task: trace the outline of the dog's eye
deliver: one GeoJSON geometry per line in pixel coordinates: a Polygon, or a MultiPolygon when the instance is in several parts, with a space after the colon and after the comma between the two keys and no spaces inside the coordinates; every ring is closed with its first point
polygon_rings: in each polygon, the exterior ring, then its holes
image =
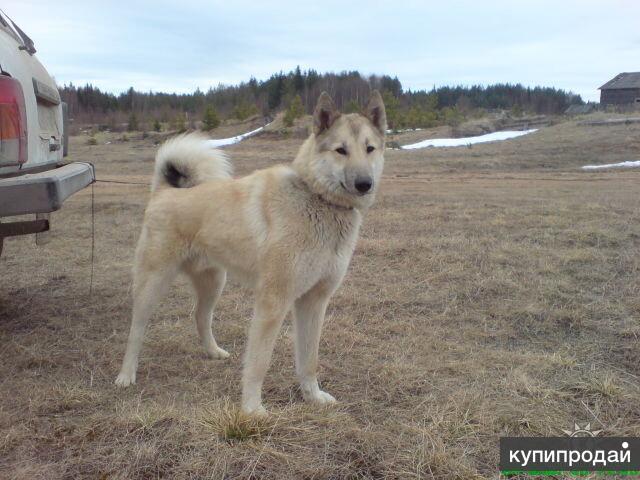
{"type": "Polygon", "coordinates": [[[371,146],[367,146],[367,153],[370,153],[374,151],[375,149],[375,147],[371,146]]]}
{"type": "Polygon", "coordinates": [[[345,148],[341,147],[340,147],[335,150],[335,151],[340,154],[343,155],[347,155],[347,152],[345,148]]]}

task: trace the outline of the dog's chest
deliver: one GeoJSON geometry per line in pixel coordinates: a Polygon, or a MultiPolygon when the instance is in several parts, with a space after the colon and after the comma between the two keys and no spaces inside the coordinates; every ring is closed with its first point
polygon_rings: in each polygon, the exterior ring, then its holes
{"type": "Polygon", "coordinates": [[[337,208],[321,204],[313,203],[306,208],[305,220],[309,241],[313,249],[330,256],[351,254],[358,234],[361,220],[360,214],[357,210],[337,208]]]}
{"type": "Polygon", "coordinates": [[[330,212],[322,212],[310,222],[309,240],[305,248],[300,251],[297,264],[297,288],[304,292],[320,280],[329,278],[340,279],[345,274],[354,250],[360,225],[360,215],[356,212],[340,212],[335,216],[330,212]]]}

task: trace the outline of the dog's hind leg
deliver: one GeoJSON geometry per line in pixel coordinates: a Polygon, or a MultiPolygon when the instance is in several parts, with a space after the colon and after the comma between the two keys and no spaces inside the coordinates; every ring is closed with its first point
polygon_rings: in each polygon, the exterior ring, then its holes
{"type": "Polygon", "coordinates": [[[176,268],[172,266],[161,270],[149,271],[139,267],[134,274],[133,303],[133,310],[132,321],[125,354],[121,370],[115,382],[119,386],[125,387],[136,383],[136,375],[139,353],[141,348],[146,327],[154,307],[167,290],[176,273],[176,268]]]}
{"type": "Polygon", "coordinates": [[[229,353],[218,346],[216,341],[212,333],[212,320],[214,307],[218,300],[226,282],[226,271],[219,269],[209,269],[201,271],[195,271],[192,267],[187,267],[186,271],[190,278],[197,296],[196,310],[195,315],[197,330],[202,343],[208,356],[213,359],[224,359],[229,357],[229,353]]]}
{"type": "Polygon", "coordinates": [[[303,396],[306,401],[321,404],[336,403],[335,398],[328,393],[320,390],[317,379],[318,352],[321,332],[329,299],[336,287],[323,283],[317,285],[304,295],[295,301],[294,308],[295,348],[296,371],[300,384],[303,396]]]}

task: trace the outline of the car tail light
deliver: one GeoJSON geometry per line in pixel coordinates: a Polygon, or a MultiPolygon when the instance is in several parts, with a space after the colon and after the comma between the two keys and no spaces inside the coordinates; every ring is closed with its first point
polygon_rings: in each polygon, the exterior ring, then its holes
{"type": "Polygon", "coordinates": [[[27,161],[27,122],[26,115],[25,100],[22,88],[18,80],[7,76],[0,76],[0,165],[13,165],[22,164],[27,161]]]}

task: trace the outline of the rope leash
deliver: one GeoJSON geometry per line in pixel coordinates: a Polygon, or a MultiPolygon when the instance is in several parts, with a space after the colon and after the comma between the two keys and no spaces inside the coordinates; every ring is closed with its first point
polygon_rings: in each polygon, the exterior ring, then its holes
{"type": "Polygon", "coordinates": [[[96,178],[95,183],[112,183],[116,184],[135,185],[143,185],[148,186],[152,185],[150,183],[138,182],[116,181],[118,180],[107,180],[97,179],[96,178]]]}
{"type": "MultiPolygon", "coordinates": [[[[94,188],[96,183],[109,183],[127,185],[135,185],[150,186],[150,183],[138,182],[132,182],[112,180],[108,180],[96,179],[91,185],[91,245],[90,264],[91,262],[90,271],[89,296],[93,295],[93,289],[95,265],[95,190],[94,188]]],[[[94,171],[94,178],[95,176],[95,169],[94,171]]]]}
{"type": "Polygon", "coordinates": [[[91,296],[93,291],[94,271],[94,264],[95,242],[95,194],[94,189],[95,181],[91,185],[91,233],[92,237],[91,242],[91,262],[90,275],[89,296],[91,296]]]}

